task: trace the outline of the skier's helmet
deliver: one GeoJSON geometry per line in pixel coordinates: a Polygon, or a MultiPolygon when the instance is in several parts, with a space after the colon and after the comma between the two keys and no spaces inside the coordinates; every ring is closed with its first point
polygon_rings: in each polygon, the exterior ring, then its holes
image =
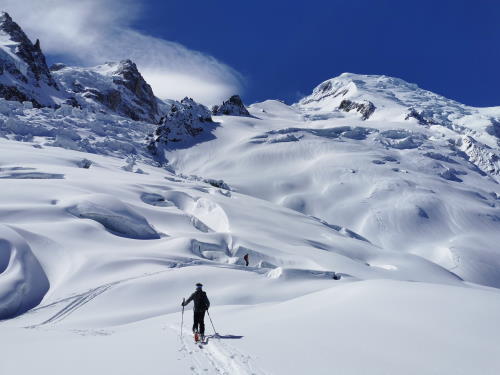
{"type": "Polygon", "coordinates": [[[197,290],[198,289],[201,289],[203,285],[201,285],[203,284],[198,282],[196,285],[197,290]]]}

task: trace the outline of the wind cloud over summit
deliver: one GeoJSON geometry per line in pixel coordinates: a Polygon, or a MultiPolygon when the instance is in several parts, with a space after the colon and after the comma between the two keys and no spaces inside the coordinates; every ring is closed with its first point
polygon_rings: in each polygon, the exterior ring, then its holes
{"type": "Polygon", "coordinates": [[[189,96],[207,104],[214,104],[240,90],[241,80],[239,73],[211,56],[189,49],[180,44],[141,33],[133,28],[132,24],[141,14],[141,8],[136,2],[129,0],[81,0],[77,2],[69,0],[26,0],[21,2],[14,0],[4,0],[1,7],[11,14],[32,39],[40,38],[43,50],[49,55],[60,56],[66,60],[84,65],[93,65],[129,58],[135,62],[158,97],[176,99],[189,96]]]}

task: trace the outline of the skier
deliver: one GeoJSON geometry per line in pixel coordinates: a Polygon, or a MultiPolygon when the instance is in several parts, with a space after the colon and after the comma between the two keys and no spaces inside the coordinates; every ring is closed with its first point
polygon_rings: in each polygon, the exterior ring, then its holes
{"type": "Polygon", "coordinates": [[[249,256],[248,252],[245,256],[244,254],[244,257],[243,257],[247,267],[249,266],[249,256]]]}
{"type": "Polygon", "coordinates": [[[201,336],[201,340],[204,340],[205,327],[204,320],[205,312],[209,309],[210,303],[208,298],[206,294],[202,289],[202,284],[197,282],[196,287],[196,291],[185,301],[180,305],[184,306],[188,305],[192,300],[194,303],[194,316],[193,331],[196,340],[198,332],[201,336]]]}

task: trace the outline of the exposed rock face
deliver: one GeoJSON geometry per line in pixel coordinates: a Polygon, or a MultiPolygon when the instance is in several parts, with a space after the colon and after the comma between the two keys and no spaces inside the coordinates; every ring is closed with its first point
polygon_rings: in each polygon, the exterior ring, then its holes
{"type": "Polygon", "coordinates": [[[147,118],[154,120],[156,115],[158,115],[158,104],[151,87],[144,79],[138,70],[136,64],[129,60],[125,60],[120,62],[117,69],[113,75],[113,81],[116,85],[125,87],[127,89],[134,95],[133,101],[138,104],[138,108],[135,106],[128,106],[125,102],[124,110],[133,109],[129,112],[129,116],[133,119],[147,118]],[[142,109],[142,113],[137,113],[137,109],[142,109]]]}
{"type": "Polygon", "coordinates": [[[204,132],[206,123],[212,123],[211,113],[209,109],[190,98],[185,98],[179,102],[173,103],[169,111],[164,118],[162,118],[158,127],[153,137],[148,140],[148,148],[151,153],[161,159],[163,157],[162,152],[163,148],[169,144],[190,140],[204,132]]]}
{"type": "Polygon", "coordinates": [[[9,86],[0,84],[0,97],[10,101],[16,101],[20,102],[31,101],[35,107],[41,107],[41,106],[35,99],[31,98],[27,95],[14,86],[9,86]]]}
{"type": "Polygon", "coordinates": [[[348,112],[354,110],[358,112],[362,115],[362,119],[367,120],[374,112],[376,108],[374,104],[370,101],[356,102],[346,99],[343,99],[339,106],[339,109],[348,112]]]}
{"type": "Polygon", "coordinates": [[[52,67],[53,72],[63,88],[76,97],[78,103],[82,106],[95,106],[97,110],[101,105],[112,111],[130,118],[134,120],[138,120],[157,123],[159,119],[158,102],[150,86],[144,79],[138,70],[136,64],[129,60],[124,60],[118,63],[108,63],[91,68],[75,68],[58,65],[52,67]]]}
{"type": "Polygon", "coordinates": [[[423,111],[418,111],[414,108],[410,108],[408,113],[405,118],[405,120],[410,120],[408,119],[413,118],[417,120],[420,125],[429,125],[434,124],[433,120],[432,119],[432,114],[427,114],[423,111]]]}
{"type": "Polygon", "coordinates": [[[57,105],[45,91],[48,88],[59,92],[59,88],[50,71],[47,65],[38,40],[33,44],[19,26],[7,13],[1,11],[0,16],[0,96],[8,100],[23,101],[31,101],[36,107],[57,105]]]}
{"type": "Polygon", "coordinates": [[[66,65],[62,63],[55,63],[51,65],[49,69],[53,72],[54,71],[58,71],[66,67],[66,65]]]}
{"type": "Polygon", "coordinates": [[[419,124],[423,125],[427,125],[428,123],[427,121],[419,112],[412,108],[409,111],[405,118],[405,120],[409,120],[409,119],[413,118],[417,120],[419,124]]]}
{"type": "Polygon", "coordinates": [[[239,95],[232,95],[228,100],[223,102],[220,106],[217,105],[212,108],[212,115],[222,115],[241,116],[245,116],[250,117],[250,114],[244,105],[242,100],[239,95]]]}

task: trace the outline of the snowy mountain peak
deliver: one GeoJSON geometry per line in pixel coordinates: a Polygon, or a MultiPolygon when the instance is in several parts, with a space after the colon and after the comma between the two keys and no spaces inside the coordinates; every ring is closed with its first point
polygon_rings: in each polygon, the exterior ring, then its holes
{"type": "Polygon", "coordinates": [[[135,63],[130,60],[106,63],[92,68],[80,68],[68,67],[63,64],[54,64],[49,70],[38,40],[33,44],[18,24],[13,21],[9,14],[4,12],[0,17],[0,97],[20,102],[29,101],[36,107],[57,107],[64,103],[93,111],[112,112],[136,120],[157,123],[160,117],[158,100],[154,95],[150,85],[144,80],[135,63]]]}
{"type": "MultiPolygon", "coordinates": [[[[404,120],[408,113],[416,107],[432,103],[436,104],[456,105],[460,104],[435,94],[421,89],[416,85],[397,78],[381,75],[367,75],[348,73],[344,73],[337,77],[324,81],[313,90],[312,94],[302,99],[298,104],[304,108],[328,110],[339,109],[347,111],[352,109],[354,102],[354,107],[359,107],[363,104],[372,103],[373,107],[378,108],[378,112],[382,111],[381,116],[387,119],[388,114],[396,120],[404,120]],[[392,114],[387,112],[392,110],[392,114]]],[[[365,120],[371,116],[361,113],[365,120]]]]}
{"type": "Polygon", "coordinates": [[[52,77],[46,63],[45,58],[41,50],[39,39],[33,44],[18,24],[14,22],[7,12],[3,12],[0,17],[0,39],[3,49],[9,48],[11,53],[15,54],[18,57],[26,64],[27,64],[29,69],[26,73],[32,73],[36,81],[43,81],[49,86],[57,88],[57,84],[52,77]]]}
{"type": "Polygon", "coordinates": [[[62,64],[53,65],[52,71],[59,83],[69,94],[74,96],[80,106],[106,112],[111,111],[135,120],[157,123],[160,117],[159,113],[158,100],[155,96],[150,85],[146,82],[135,64],[130,60],[125,60],[118,62],[108,62],[91,68],[67,67],[62,64]]]}
{"type": "Polygon", "coordinates": [[[10,16],[7,12],[4,11],[0,11],[0,24],[3,24],[5,22],[12,22],[12,20],[10,16]]]}
{"type": "Polygon", "coordinates": [[[438,95],[423,91],[415,84],[410,83],[398,78],[382,75],[368,75],[349,73],[342,73],[340,76],[324,81],[314,89],[311,95],[301,100],[300,103],[305,104],[314,101],[319,101],[332,96],[337,97],[350,98],[358,95],[369,94],[377,96],[392,96],[391,93],[409,93],[409,92],[422,94],[427,93],[437,96],[438,95]]]}
{"type": "Polygon", "coordinates": [[[38,40],[33,44],[18,24],[14,22],[8,13],[2,12],[0,15],[0,96],[9,100],[24,101],[31,101],[36,107],[47,106],[53,106],[57,104],[54,98],[60,98],[62,102],[64,99],[59,91],[59,87],[53,78],[47,65],[38,40]]]}
{"type": "MultiPolygon", "coordinates": [[[[365,75],[349,73],[344,73],[339,76],[325,81],[316,87],[311,94],[294,105],[309,119],[322,119],[354,116],[363,120],[406,123],[413,122],[425,126],[440,125],[445,126],[455,131],[476,133],[479,129],[480,134],[467,134],[476,137],[495,133],[494,129],[500,118],[500,107],[486,108],[474,108],[420,88],[415,84],[409,83],[401,79],[382,75],[365,75]]],[[[497,141],[495,137],[491,138],[482,140],[491,146],[496,146],[497,141]]]]}

